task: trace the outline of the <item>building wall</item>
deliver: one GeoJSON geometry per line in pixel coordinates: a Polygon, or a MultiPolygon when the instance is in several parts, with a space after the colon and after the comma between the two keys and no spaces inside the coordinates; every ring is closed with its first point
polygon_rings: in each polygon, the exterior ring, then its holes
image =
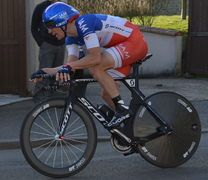
{"type": "MultiPolygon", "coordinates": [[[[180,15],[181,13],[182,4],[182,0],[159,0],[162,2],[164,1],[163,5],[166,4],[162,9],[159,15],[180,15]]],[[[146,4],[147,0],[139,0],[139,4],[142,6],[146,4]]],[[[187,6],[188,4],[188,0],[187,1],[187,6]]],[[[188,9],[188,6],[187,7],[188,9]]]]}
{"type": "Polygon", "coordinates": [[[177,77],[181,76],[182,56],[182,35],[166,35],[162,33],[155,33],[156,28],[152,31],[146,32],[141,30],[141,31],[145,38],[147,42],[149,51],[147,52],[153,54],[153,57],[142,64],[139,68],[139,72],[140,76],[145,78],[164,77],[177,77]]]}
{"type": "MultiPolygon", "coordinates": [[[[161,13],[161,15],[180,15],[181,13],[182,4],[182,0],[169,0],[168,5],[167,3],[167,7],[164,7],[161,13]]],[[[188,5],[187,6],[187,14],[188,12],[188,5]]],[[[188,1],[189,0],[187,0],[187,5],[188,3],[188,1]]]]}

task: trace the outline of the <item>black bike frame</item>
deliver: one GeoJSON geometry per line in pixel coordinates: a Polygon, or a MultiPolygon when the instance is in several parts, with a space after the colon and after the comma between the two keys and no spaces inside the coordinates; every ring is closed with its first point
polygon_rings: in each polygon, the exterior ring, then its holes
{"type": "MultiPolygon", "coordinates": [[[[133,116],[126,122],[124,127],[113,129],[107,129],[111,134],[116,134],[126,141],[127,145],[138,144],[147,142],[166,134],[171,132],[173,130],[168,123],[145,101],[145,97],[143,93],[139,89],[139,80],[138,69],[141,64],[152,56],[152,54],[149,54],[143,59],[133,64],[132,63],[133,69],[133,77],[119,78],[113,79],[116,81],[120,81],[128,88],[131,93],[132,98],[130,104],[130,108],[133,114],[133,116]],[[134,137],[132,126],[133,128],[133,121],[136,115],[136,113],[141,106],[145,107],[150,113],[154,118],[161,126],[157,128],[157,132],[151,134],[146,137],[134,137]]],[[[74,105],[77,101],[83,105],[89,112],[91,114],[105,127],[105,124],[109,122],[106,117],[85,97],[85,94],[88,83],[97,82],[94,78],[87,78],[85,79],[75,79],[65,83],[60,83],[58,86],[64,86],[69,85],[69,93],[66,104],[64,117],[61,123],[60,136],[64,136],[64,133],[70,118],[74,105]]],[[[52,86],[51,89],[55,89],[57,86],[52,86]]],[[[49,75],[44,75],[47,76],[49,75]]]]}
{"type": "MultiPolygon", "coordinates": [[[[140,106],[144,106],[151,114],[154,118],[161,126],[162,127],[159,127],[157,132],[149,135],[150,136],[144,137],[134,137],[132,127],[134,116],[130,118],[132,120],[128,120],[124,128],[119,129],[115,130],[108,129],[110,133],[117,133],[129,143],[131,144],[131,143],[136,141],[140,143],[143,143],[151,140],[166,134],[172,130],[172,129],[166,121],[156,112],[154,110],[149,104],[145,102],[145,97],[138,87],[138,78],[132,77],[128,77],[130,78],[119,78],[114,80],[116,81],[120,81],[131,91],[132,97],[130,104],[130,108],[132,111],[134,115],[135,115],[137,111],[140,106]]],[[[67,125],[70,118],[70,116],[73,110],[74,103],[78,101],[79,102],[105,127],[105,124],[109,122],[108,121],[104,115],[87,99],[85,95],[86,89],[88,84],[93,82],[97,82],[96,80],[92,78],[87,78],[89,79],[76,79],[71,81],[71,82],[68,99],[67,98],[66,109],[64,119],[62,123],[61,130],[61,136],[64,136],[64,130],[67,125]]]]}

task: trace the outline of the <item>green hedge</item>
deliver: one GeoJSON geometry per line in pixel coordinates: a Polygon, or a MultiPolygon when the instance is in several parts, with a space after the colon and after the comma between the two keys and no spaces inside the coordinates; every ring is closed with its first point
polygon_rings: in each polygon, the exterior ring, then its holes
{"type": "Polygon", "coordinates": [[[151,26],[153,22],[155,16],[158,15],[161,10],[165,8],[165,6],[170,2],[167,0],[68,0],[68,4],[72,6],[79,11],[82,15],[85,14],[107,14],[117,16],[124,17],[130,21],[132,22],[132,17],[137,17],[140,25],[142,25],[151,26]]]}

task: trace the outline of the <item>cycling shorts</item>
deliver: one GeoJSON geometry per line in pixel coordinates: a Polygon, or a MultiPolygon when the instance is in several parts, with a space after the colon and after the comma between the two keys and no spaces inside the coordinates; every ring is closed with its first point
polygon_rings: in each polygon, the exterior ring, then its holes
{"type": "Polygon", "coordinates": [[[111,56],[115,59],[115,68],[107,71],[113,78],[118,77],[125,77],[129,74],[132,67],[131,64],[138,61],[142,59],[147,55],[148,51],[148,47],[146,41],[144,37],[140,31],[138,27],[129,22],[128,22],[124,25],[127,27],[129,27],[133,29],[133,30],[130,36],[125,40],[105,50],[112,55],[111,56]]]}

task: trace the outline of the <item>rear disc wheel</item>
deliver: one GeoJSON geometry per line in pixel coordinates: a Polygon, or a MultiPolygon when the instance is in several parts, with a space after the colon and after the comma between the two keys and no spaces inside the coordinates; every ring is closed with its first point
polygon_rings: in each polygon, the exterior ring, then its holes
{"type": "MultiPolygon", "coordinates": [[[[180,165],[184,163],[189,159],[190,159],[195,152],[199,144],[201,135],[201,124],[197,113],[195,109],[191,103],[186,99],[180,95],[175,93],[167,92],[162,92],[151,95],[144,100],[167,122],[174,130],[170,133],[148,142],[143,145],[139,145],[138,147],[143,158],[153,165],[160,167],[166,168],[175,167],[180,165]]],[[[134,121],[134,136],[139,137],[145,137],[151,134],[156,132],[156,128],[160,126],[150,113],[149,113],[145,107],[140,107],[137,112],[136,117],[134,121]]]]}

